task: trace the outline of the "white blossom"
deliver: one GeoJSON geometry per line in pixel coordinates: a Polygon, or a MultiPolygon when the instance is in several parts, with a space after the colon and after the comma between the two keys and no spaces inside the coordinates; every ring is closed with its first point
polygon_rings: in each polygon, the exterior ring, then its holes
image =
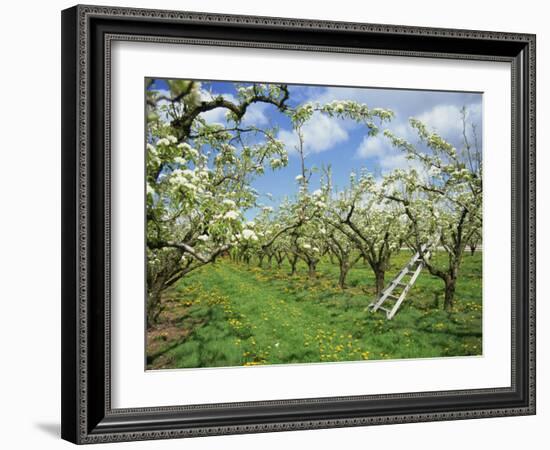
{"type": "Polygon", "coordinates": [[[242,237],[246,240],[252,240],[257,241],[258,239],[257,235],[256,234],[253,230],[248,229],[244,229],[242,232],[242,237]]]}
{"type": "Polygon", "coordinates": [[[181,171],[181,174],[189,178],[194,178],[195,176],[195,171],[190,169],[185,169],[181,171]]]}
{"type": "Polygon", "coordinates": [[[432,166],[429,170],[428,172],[430,176],[436,176],[440,175],[441,171],[438,167],[434,166],[432,166]]]}
{"type": "Polygon", "coordinates": [[[282,161],[278,158],[274,158],[276,159],[272,159],[270,162],[271,167],[275,169],[281,167],[282,163],[282,161]]]}
{"type": "Polygon", "coordinates": [[[223,217],[225,219],[235,220],[239,217],[239,213],[236,211],[233,210],[226,212],[223,217]]]}

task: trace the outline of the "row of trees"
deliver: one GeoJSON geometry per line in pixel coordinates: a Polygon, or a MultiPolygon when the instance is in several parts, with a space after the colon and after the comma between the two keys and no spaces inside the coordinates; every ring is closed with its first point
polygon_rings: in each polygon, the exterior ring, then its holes
{"type": "Polygon", "coordinates": [[[436,266],[427,259],[426,268],[444,283],[446,309],[452,309],[461,260],[467,245],[477,245],[481,235],[481,202],[482,196],[481,155],[476,142],[470,143],[466,131],[466,111],[463,111],[464,143],[461,152],[414,118],[409,123],[420,139],[417,146],[385,130],[384,136],[414,164],[410,170],[397,170],[378,180],[366,171],[350,175],[349,184],[339,192],[333,187],[330,167],[319,170],[306,165],[303,127],[314,114],[323,114],[335,120],[351,120],[365,127],[365,133],[373,137],[394,116],[391,111],[350,101],[295,104],[286,85],[247,84],[238,87],[236,100],[206,92],[198,81],[168,81],[169,95],[151,89],[147,90],[148,120],[147,182],[148,326],[154,325],[162,309],[162,292],[185,275],[227,253],[246,262],[255,257],[261,263],[265,260],[288,261],[293,275],[299,261],[304,261],[312,278],[321,259],[325,254],[338,263],[340,269],[339,284],[344,289],[349,269],[362,258],[375,273],[377,293],[383,288],[385,275],[392,255],[405,245],[422,253],[421,245],[438,235],[441,247],[448,256],[446,265],[436,266]],[[301,160],[301,173],[296,176],[296,196],[286,199],[275,209],[264,205],[253,221],[246,221],[242,212],[261,206],[251,183],[267,170],[282,170],[288,163],[287,148],[276,138],[277,129],[243,124],[249,106],[263,102],[288,117],[298,138],[295,150],[301,160]],[[226,110],[225,124],[208,123],[201,114],[219,108],[226,110]],[[320,178],[320,188],[312,191],[310,187],[316,175],[320,178]]]}

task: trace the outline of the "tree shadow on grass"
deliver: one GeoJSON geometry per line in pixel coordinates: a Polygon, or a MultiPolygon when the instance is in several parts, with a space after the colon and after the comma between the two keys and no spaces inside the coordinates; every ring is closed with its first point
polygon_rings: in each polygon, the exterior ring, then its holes
{"type": "Polygon", "coordinates": [[[426,333],[442,335],[449,335],[453,336],[457,338],[464,338],[468,337],[477,338],[482,338],[482,332],[473,331],[465,330],[451,330],[447,328],[446,329],[438,330],[433,328],[433,322],[427,322],[425,317],[421,317],[415,320],[416,330],[426,333]]]}

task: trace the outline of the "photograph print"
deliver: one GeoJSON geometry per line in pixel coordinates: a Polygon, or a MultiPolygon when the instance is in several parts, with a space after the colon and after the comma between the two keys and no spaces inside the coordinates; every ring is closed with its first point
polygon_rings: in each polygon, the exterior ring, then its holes
{"type": "Polygon", "coordinates": [[[482,160],[482,93],[228,81],[151,78],[145,80],[146,308],[146,370],[355,362],[408,359],[482,356],[482,160]]]}

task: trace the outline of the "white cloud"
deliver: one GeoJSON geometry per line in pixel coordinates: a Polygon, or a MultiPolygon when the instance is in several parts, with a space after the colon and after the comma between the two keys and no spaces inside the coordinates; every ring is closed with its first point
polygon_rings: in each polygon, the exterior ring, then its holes
{"type": "MultiPolygon", "coordinates": [[[[243,125],[256,126],[260,126],[268,124],[268,118],[265,111],[269,105],[262,103],[252,103],[247,109],[242,121],[243,125]]],[[[200,115],[209,124],[218,123],[223,125],[227,124],[226,116],[228,109],[222,107],[218,107],[209,111],[205,112],[200,115]]],[[[199,90],[201,100],[209,102],[221,94],[212,93],[204,89],[199,90]]],[[[225,99],[234,103],[238,104],[238,100],[234,95],[227,93],[223,93],[222,95],[225,99]]],[[[158,90],[158,93],[163,96],[170,97],[171,95],[170,90],[158,90]]],[[[161,112],[161,118],[164,122],[168,122],[170,120],[169,115],[165,112],[161,112]]],[[[158,106],[171,104],[168,100],[161,100],[158,102],[158,106]]]]}
{"type": "Polygon", "coordinates": [[[208,124],[219,123],[224,124],[225,122],[225,116],[227,112],[227,109],[223,108],[215,108],[215,109],[202,113],[201,112],[201,116],[208,124]]]}
{"type": "MultiPolygon", "coordinates": [[[[445,140],[449,141],[458,146],[462,144],[463,136],[462,137],[463,127],[461,113],[461,108],[457,105],[437,105],[431,109],[415,117],[428,126],[429,129],[433,130],[443,137],[445,140]]],[[[472,138],[470,125],[472,124],[481,125],[481,103],[473,103],[465,105],[466,109],[467,135],[470,140],[472,138]]]]}
{"type": "MultiPolygon", "coordinates": [[[[225,116],[228,110],[225,108],[219,107],[203,113],[201,113],[201,117],[208,123],[212,124],[217,123],[225,124],[226,122],[225,116]]],[[[213,95],[209,92],[201,88],[200,92],[201,96],[201,100],[206,101],[210,101],[220,94],[213,95]]],[[[236,98],[231,94],[221,94],[225,99],[232,102],[236,102],[236,98]]]]}
{"type": "Polygon", "coordinates": [[[394,135],[402,139],[404,139],[411,143],[413,143],[418,140],[418,136],[415,130],[411,126],[408,121],[404,121],[393,123],[387,128],[394,133],[394,135]]]}
{"type": "Polygon", "coordinates": [[[298,138],[296,134],[292,131],[283,129],[278,132],[277,138],[282,141],[286,148],[289,153],[295,153],[295,149],[298,144],[298,138]]]}
{"type": "Polygon", "coordinates": [[[212,93],[204,89],[200,89],[200,92],[201,100],[206,101],[210,101],[220,96],[220,95],[227,100],[232,102],[236,102],[237,100],[235,96],[231,94],[227,93],[221,93],[223,94],[216,93],[212,93]]]}
{"type": "MultiPolygon", "coordinates": [[[[265,112],[266,108],[270,105],[263,103],[253,103],[248,108],[242,120],[243,125],[256,126],[264,125],[268,123],[268,118],[265,112]]],[[[226,120],[225,118],[228,111],[228,109],[220,107],[201,114],[202,117],[209,123],[220,123],[225,124],[226,120]]],[[[218,95],[212,95],[207,91],[201,89],[201,99],[207,101],[211,100],[218,95]]],[[[239,103],[236,97],[231,94],[225,93],[221,95],[227,100],[237,104],[239,103]]]]}
{"type": "MultiPolygon", "coordinates": [[[[388,139],[381,133],[376,136],[365,136],[357,149],[355,156],[362,159],[374,159],[375,163],[383,174],[387,173],[399,168],[403,169],[416,168],[419,172],[423,170],[421,164],[415,160],[408,160],[402,151],[393,147],[388,139]]],[[[408,136],[411,134],[406,124],[398,124],[391,129],[395,134],[401,137],[404,135],[408,136]]]]}
{"type": "Polygon", "coordinates": [[[264,125],[268,123],[268,119],[265,111],[270,105],[263,103],[252,103],[247,109],[242,121],[244,124],[254,126],[264,125]]]}
{"type": "Polygon", "coordinates": [[[406,159],[404,154],[401,153],[397,154],[389,155],[385,155],[379,159],[379,165],[383,171],[389,171],[400,168],[408,168],[410,164],[410,161],[406,159]]]}
{"type": "Polygon", "coordinates": [[[455,92],[433,92],[406,90],[333,87],[328,87],[321,91],[311,91],[308,101],[324,103],[336,100],[352,100],[367,104],[370,108],[377,107],[388,108],[396,114],[389,126],[397,135],[412,142],[417,140],[417,135],[408,125],[408,118],[412,116],[426,123],[430,129],[434,130],[446,140],[459,147],[462,143],[462,124],[460,116],[460,110],[462,106],[466,106],[468,127],[468,138],[473,139],[470,124],[475,124],[478,128],[478,133],[481,133],[482,113],[482,104],[480,96],[476,94],[455,92]]]}
{"type": "MultiPolygon", "coordinates": [[[[339,122],[320,113],[315,113],[309,121],[305,123],[302,129],[304,140],[304,148],[307,153],[319,153],[328,150],[338,144],[348,140],[349,136],[348,133],[339,122]]],[[[295,153],[299,143],[298,136],[292,131],[283,129],[279,132],[278,137],[285,145],[289,153],[295,153]]]]}
{"type": "Polygon", "coordinates": [[[455,105],[437,105],[432,109],[417,116],[417,119],[424,123],[430,128],[434,130],[443,137],[450,136],[454,136],[462,131],[461,130],[460,109],[455,105]]]}
{"type": "Polygon", "coordinates": [[[387,142],[385,142],[383,137],[379,136],[365,136],[363,139],[356,152],[356,157],[363,158],[382,157],[387,150],[387,142]]]}
{"type": "Polygon", "coordinates": [[[357,88],[337,87],[328,87],[320,93],[316,92],[308,101],[318,102],[322,104],[331,102],[335,100],[350,100],[360,102],[367,102],[369,91],[370,90],[357,88]]]}

